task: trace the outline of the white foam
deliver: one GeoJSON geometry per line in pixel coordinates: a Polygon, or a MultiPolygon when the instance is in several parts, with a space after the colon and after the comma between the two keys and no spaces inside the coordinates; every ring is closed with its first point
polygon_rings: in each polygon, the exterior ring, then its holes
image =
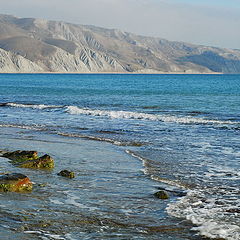
{"type": "Polygon", "coordinates": [[[220,238],[228,240],[240,240],[240,226],[234,224],[226,221],[224,217],[225,210],[223,206],[219,206],[215,204],[216,199],[208,199],[203,201],[201,200],[205,198],[203,194],[196,190],[188,192],[186,196],[182,198],[177,202],[172,203],[168,205],[167,210],[168,214],[180,218],[184,218],[192,222],[196,227],[193,228],[193,230],[197,231],[203,236],[210,238],[220,238]]]}
{"type": "Polygon", "coordinates": [[[67,194],[67,198],[65,202],[65,204],[73,205],[79,208],[91,210],[89,211],[94,211],[99,209],[95,207],[89,207],[83,204],[76,201],[76,200],[80,200],[81,199],[77,196],[73,194],[67,194]]]}
{"type": "Polygon", "coordinates": [[[66,239],[71,240],[76,240],[76,238],[74,238],[70,235],[72,234],[66,233],[68,234],[65,234],[66,239]]]}
{"type": "Polygon", "coordinates": [[[65,240],[65,238],[60,235],[54,234],[50,234],[49,232],[41,230],[37,231],[32,231],[28,230],[30,231],[24,231],[24,233],[29,234],[35,234],[39,236],[41,238],[45,240],[46,239],[50,239],[61,240],[65,240]]]}
{"type": "Polygon", "coordinates": [[[142,161],[143,166],[144,168],[142,170],[145,175],[146,175],[150,174],[148,173],[146,165],[147,165],[147,159],[144,158],[129,150],[126,150],[125,152],[135,158],[140,159],[138,160],[142,161]]]}
{"type": "Polygon", "coordinates": [[[58,135],[70,137],[72,137],[85,138],[90,140],[101,141],[109,142],[120,146],[122,143],[121,142],[106,138],[95,137],[93,136],[89,136],[78,134],[71,134],[58,132],[58,135]]]}
{"type": "Polygon", "coordinates": [[[66,112],[73,115],[84,115],[97,116],[108,117],[114,119],[130,119],[143,120],[158,121],[174,123],[189,124],[207,124],[228,125],[239,124],[238,122],[228,121],[224,121],[213,119],[200,118],[189,116],[180,117],[176,116],[163,114],[161,115],[137,112],[123,111],[112,111],[93,109],[82,108],[75,106],[59,106],[55,105],[35,104],[31,104],[11,103],[7,103],[3,105],[6,106],[20,108],[27,108],[38,109],[43,110],[41,109],[62,108],[66,108],[66,112]]]}
{"type": "Polygon", "coordinates": [[[155,181],[161,182],[169,185],[174,186],[178,188],[185,189],[187,189],[185,185],[180,183],[176,181],[163,178],[162,178],[158,176],[151,175],[151,179],[155,181]]]}
{"type": "Polygon", "coordinates": [[[203,223],[199,226],[192,229],[195,230],[199,231],[201,235],[211,238],[221,238],[229,240],[239,240],[240,238],[240,229],[239,227],[235,225],[225,224],[220,224],[213,221],[208,221],[203,223]]]}
{"type": "Polygon", "coordinates": [[[99,116],[108,117],[114,119],[129,119],[148,120],[155,121],[170,122],[186,124],[236,124],[236,122],[226,121],[214,120],[201,118],[197,118],[188,116],[184,117],[180,117],[168,115],[157,115],[145,113],[136,112],[124,111],[117,111],[97,110],[82,108],[80,108],[76,106],[68,106],[66,109],[67,112],[73,115],[84,115],[99,116]]]}
{"type": "Polygon", "coordinates": [[[50,199],[52,198],[49,199],[50,201],[51,202],[58,205],[64,205],[64,202],[62,202],[56,199],[50,199]]]}
{"type": "Polygon", "coordinates": [[[220,166],[209,166],[209,168],[207,172],[205,174],[206,177],[211,178],[216,177],[220,179],[234,180],[239,180],[240,178],[240,174],[239,170],[231,167],[219,165],[220,166]]]}
{"type": "Polygon", "coordinates": [[[0,128],[1,127],[5,128],[3,127],[10,128],[18,128],[30,130],[42,130],[42,128],[33,126],[20,125],[8,124],[0,124],[0,128]]]}
{"type": "Polygon", "coordinates": [[[60,106],[51,105],[39,104],[28,104],[12,103],[6,103],[6,106],[14,107],[19,108],[25,108],[40,109],[55,108],[59,108],[60,106]]]}
{"type": "Polygon", "coordinates": [[[129,150],[124,151],[128,154],[129,154],[133,157],[138,159],[143,162],[142,163],[144,168],[143,170],[142,170],[145,175],[150,175],[150,178],[155,181],[161,182],[169,185],[177,187],[182,189],[186,189],[186,186],[176,181],[163,178],[159,177],[160,176],[151,175],[150,174],[148,170],[147,163],[147,159],[129,150]]]}

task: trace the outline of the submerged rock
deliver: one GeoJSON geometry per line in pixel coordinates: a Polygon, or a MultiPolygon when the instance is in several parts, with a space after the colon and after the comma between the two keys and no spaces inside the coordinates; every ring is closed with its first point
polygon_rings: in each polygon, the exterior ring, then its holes
{"type": "Polygon", "coordinates": [[[7,152],[2,155],[2,156],[17,162],[20,162],[29,160],[33,160],[38,158],[38,152],[36,151],[26,151],[16,150],[18,151],[11,152],[7,152]]]}
{"type": "Polygon", "coordinates": [[[170,189],[161,187],[157,187],[157,189],[165,191],[169,193],[174,196],[181,197],[185,196],[187,195],[187,191],[186,190],[182,190],[178,189],[177,190],[173,189],[170,189]]]}
{"type": "Polygon", "coordinates": [[[18,150],[18,151],[11,152],[7,152],[2,155],[2,156],[11,160],[13,164],[19,167],[28,168],[51,169],[54,167],[54,160],[48,155],[47,154],[41,157],[38,157],[38,152],[36,151],[22,151],[18,150]]]}
{"type": "Polygon", "coordinates": [[[19,165],[17,166],[24,168],[29,168],[46,169],[50,169],[54,168],[54,162],[53,158],[52,158],[48,155],[47,154],[43,156],[33,160],[26,161],[19,163],[19,165]]]}
{"type": "Polygon", "coordinates": [[[71,179],[75,177],[75,176],[74,172],[66,170],[61,170],[63,171],[60,171],[57,175],[69,178],[71,179]]]}
{"type": "Polygon", "coordinates": [[[154,192],[154,196],[160,199],[169,199],[169,196],[167,192],[162,190],[160,191],[159,191],[155,193],[154,192]]]}
{"type": "Polygon", "coordinates": [[[31,191],[32,189],[32,184],[29,178],[26,176],[22,174],[18,173],[14,173],[10,174],[7,174],[0,176],[0,192],[22,192],[31,191]]]}

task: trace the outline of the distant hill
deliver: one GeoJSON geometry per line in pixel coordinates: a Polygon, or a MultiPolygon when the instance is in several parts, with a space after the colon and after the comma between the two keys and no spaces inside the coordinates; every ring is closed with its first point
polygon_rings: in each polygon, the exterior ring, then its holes
{"type": "Polygon", "coordinates": [[[114,29],[106,29],[93,26],[79,25],[56,21],[49,21],[40,19],[26,18],[19,18],[8,15],[0,15],[0,72],[134,72],[192,73],[240,73],[240,50],[235,50],[196,45],[182,42],[176,42],[158,38],[140,36],[114,29]]]}

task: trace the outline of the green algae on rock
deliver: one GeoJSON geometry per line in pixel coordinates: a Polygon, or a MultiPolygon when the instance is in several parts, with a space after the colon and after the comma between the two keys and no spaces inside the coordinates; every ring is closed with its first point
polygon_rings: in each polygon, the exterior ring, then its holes
{"type": "Polygon", "coordinates": [[[154,192],[154,196],[160,199],[164,199],[162,200],[166,199],[169,199],[169,196],[167,192],[162,190],[160,191],[159,191],[155,193],[154,192]]]}
{"type": "Polygon", "coordinates": [[[45,169],[50,169],[54,168],[54,162],[53,158],[52,158],[48,155],[47,154],[43,156],[36,159],[22,162],[18,164],[18,167],[26,168],[30,168],[45,169]]]}
{"type": "Polygon", "coordinates": [[[18,150],[18,151],[11,152],[7,152],[2,155],[2,156],[11,160],[13,164],[19,167],[27,168],[46,169],[52,169],[54,166],[54,160],[48,155],[47,154],[41,157],[38,157],[38,152],[36,151],[22,151],[18,150]]]}
{"type": "Polygon", "coordinates": [[[18,151],[8,152],[4,153],[2,156],[9,159],[17,162],[21,162],[31,160],[37,159],[38,157],[38,152],[36,151],[26,151],[16,150],[18,151]]]}
{"type": "Polygon", "coordinates": [[[57,175],[69,178],[71,179],[75,177],[75,176],[74,172],[66,170],[61,170],[63,171],[60,171],[57,175]]]}
{"type": "Polygon", "coordinates": [[[10,173],[12,174],[7,174],[0,176],[0,192],[24,192],[31,191],[32,189],[32,184],[29,178],[26,176],[22,174],[18,173],[10,173]]]}

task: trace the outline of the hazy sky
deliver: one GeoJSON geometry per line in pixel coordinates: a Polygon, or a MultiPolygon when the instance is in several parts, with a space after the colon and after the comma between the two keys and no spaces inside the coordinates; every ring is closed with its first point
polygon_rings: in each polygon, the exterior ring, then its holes
{"type": "Polygon", "coordinates": [[[234,48],[240,49],[240,0],[0,0],[0,13],[11,14],[21,17],[33,17],[67,21],[75,23],[95,25],[110,28],[115,28],[143,35],[154,36],[165,38],[169,40],[183,41],[206,45],[234,48]]]}

